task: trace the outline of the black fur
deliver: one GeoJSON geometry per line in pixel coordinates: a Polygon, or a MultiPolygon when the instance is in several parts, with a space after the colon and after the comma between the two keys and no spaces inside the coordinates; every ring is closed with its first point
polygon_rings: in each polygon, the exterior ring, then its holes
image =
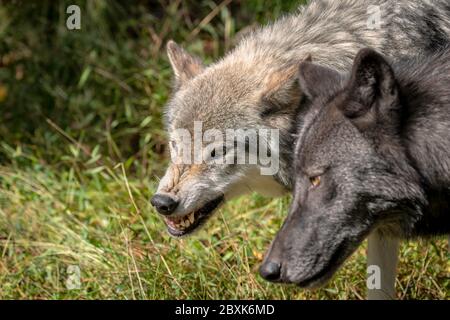
{"type": "Polygon", "coordinates": [[[313,102],[300,129],[295,156],[295,181],[294,198],[289,215],[273,243],[263,265],[280,266],[279,281],[296,283],[306,287],[321,285],[329,278],[366,237],[371,232],[376,229],[396,237],[408,237],[441,235],[450,233],[450,50],[444,49],[437,54],[400,61],[392,66],[384,57],[371,49],[362,49],[356,57],[351,74],[346,76],[312,63],[303,63],[300,67],[299,80],[302,92],[307,93],[313,102]]]}

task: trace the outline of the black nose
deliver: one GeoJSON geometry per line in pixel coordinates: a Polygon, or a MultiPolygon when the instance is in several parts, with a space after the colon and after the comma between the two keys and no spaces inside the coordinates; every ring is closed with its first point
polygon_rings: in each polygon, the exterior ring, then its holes
{"type": "Polygon", "coordinates": [[[150,202],[160,214],[165,215],[169,215],[173,213],[179,204],[178,201],[167,195],[161,194],[157,194],[152,197],[152,198],[150,202]]]}
{"type": "Polygon", "coordinates": [[[280,279],[281,269],[281,264],[279,263],[274,262],[270,261],[267,261],[262,264],[259,271],[261,276],[265,279],[269,281],[276,281],[280,279]]]}

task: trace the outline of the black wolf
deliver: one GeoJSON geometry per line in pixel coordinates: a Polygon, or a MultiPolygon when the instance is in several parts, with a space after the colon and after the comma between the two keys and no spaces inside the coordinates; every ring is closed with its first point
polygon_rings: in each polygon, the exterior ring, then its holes
{"type": "Polygon", "coordinates": [[[372,49],[363,49],[357,54],[349,77],[325,67],[308,62],[301,63],[299,74],[301,91],[308,95],[313,102],[304,119],[296,147],[295,160],[295,180],[294,197],[289,215],[273,243],[261,269],[262,275],[267,279],[298,284],[303,287],[315,287],[327,281],[345,260],[372,231],[377,230],[392,237],[426,237],[450,233],[450,50],[446,49],[436,54],[424,55],[392,64],[380,54],[372,49]]]}

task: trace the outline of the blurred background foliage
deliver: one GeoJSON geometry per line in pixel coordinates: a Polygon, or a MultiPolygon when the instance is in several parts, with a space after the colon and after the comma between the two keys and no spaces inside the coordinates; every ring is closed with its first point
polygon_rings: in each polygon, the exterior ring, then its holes
{"type": "Polygon", "coordinates": [[[217,58],[233,46],[233,40],[241,29],[247,30],[258,23],[273,19],[286,11],[290,11],[298,5],[299,1],[180,1],[157,0],[128,2],[103,0],[91,1],[0,1],[0,105],[2,112],[0,119],[0,162],[12,161],[28,165],[39,158],[39,162],[72,166],[74,161],[85,163],[100,154],[105,161],[124,162],[127,168],[145,177],[151,168],[157,168],[165,149],[165,142],[161,116],[163,106],[169,94],[171,73],[164,50],[167,39],[174,39],[209,62],[217,58]],[[81,7],[81,30],[67,30],[66,25],[66,7],[75,3],[81,7]],[[73,140],[80,144],[80,154],[70,150],[73,140]],[[67,158],[67,153],[76,156],[67,158]]]}

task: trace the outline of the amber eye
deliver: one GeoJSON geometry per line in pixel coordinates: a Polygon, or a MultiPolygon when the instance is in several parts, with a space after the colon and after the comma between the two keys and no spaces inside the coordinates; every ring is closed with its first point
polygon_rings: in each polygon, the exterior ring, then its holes
{"type": "Polygon", "coordinates": [[[310,181],[313,188],[318,187],[320,185],[321,181],[321,177],[320,176],[316,176],[314,177],[310,177],[310,181]]]}

